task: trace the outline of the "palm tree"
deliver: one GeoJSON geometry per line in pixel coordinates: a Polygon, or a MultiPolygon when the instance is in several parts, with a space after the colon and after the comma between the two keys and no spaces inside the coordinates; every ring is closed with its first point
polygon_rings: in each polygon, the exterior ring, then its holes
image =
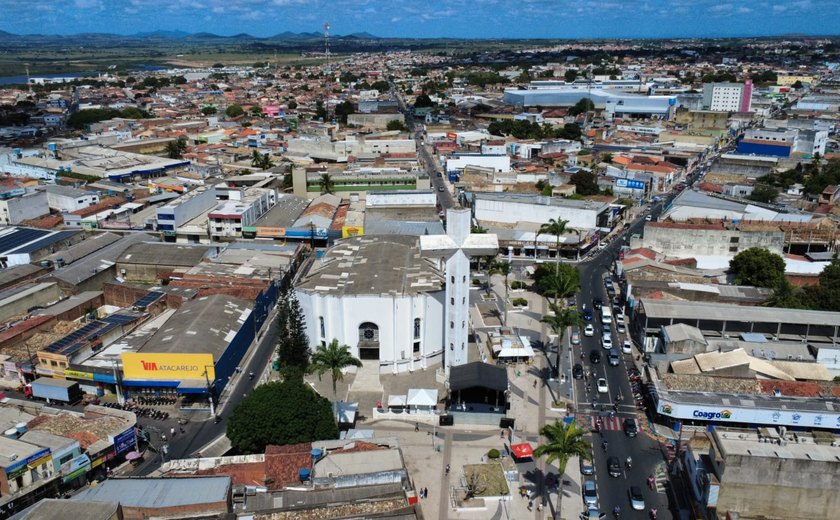
{"type": "Polygon", "coordinates": [[[322,345],[318,347],[311,357],[309,369],[311,373],[318,373],[319,379],[325,372],[329,372],[332,379],[334,401],[337,397],[337,381],[343,380],[343,376],[342,369],[349,366],[354,366],[358,367],[362,366],[362,362],[358,359],[352,356],[347,345],[339,345],[338,339],[333,339],[327,346],[322,345]]]}
{"type": "Polygon", "coordinates": [[[251,156],[251,166],[254,167],[259,167],[263,160],[263,156],[257,150],[253,150],[251,156]]]}
{"type": "Polygon", "coordinates": [[[259,167],[263,170],[267,170],[275,166],[269,154],[265,152],[262,157],[259,163],[259,167]]]}
{"type": "Polygon", "coordinates": [[[582,325],[584,321],[580,312],[575,309],[569,308],[565,308],[553,303],[549,303],[549,308],[552,314],[548,314],[542,317],[540,321],[548,325],[552,332],[557,335],[557,358],[554,371],[557,376],[559,376],[559,361],[562,350],[563,338],[568,327],[582,325]]]}
{"type": "Polygon", "coordinates": [[[554,235],[556,238],[556,248],[555,248],[557,264],[559,265],[560,259],[560,253],[559,248],[561,235],[565,234],[568,221],[563,219],[557,220],[552,218],[547,222],[541,225],[538,231],[537,236],[540,234],[545,234],[554,235]]]}
{"type": "Polygon", "coordinates": [[[321,175],[321,194],[331,194],[335,192],[335,185],[330,175],[325,173],[321,175]]]}
{"type": "Polygon", "coordinates": [[[505,278],[504,285],[505,283],[504,310],[505,308],[504,317],[504,323],[506,326],[507,318],[507,308],[509,292],[509,285],[508,280],[512,267],[510,262],[502,260],[494,259],[491,263],[488,269],[488,289],[490,284],[490,278],[495,274],[502,274],[505,278]]]}
{"type": "Polygon", "coordinates": [[[552,305],[558,305],[558,299],[574,293],[578,287],[577,281],[565,272],[562,272],[557,268],[554,275],[547,275],[540,281],[539,286],[543,293],[553,295],[553,301],[552,305]]]}
{"type": "MultiPolygon", "coordinates": [[[[559,480],[562,486],[564,472],[571,456],[577,456],[587,460],[592,460],[589,444],[583,437],[586,431],[572,423],[568,425],[556,419],[553,424],[546,424],[540,429],[540,434],[547,439],[547,443],[538,445],[534,452],[534,457],[541,457],[545,455],[547,464],[555,462],[558,468],[559,480]]],[[[562,501],[562,492],[558,496],[562,501]]]]}

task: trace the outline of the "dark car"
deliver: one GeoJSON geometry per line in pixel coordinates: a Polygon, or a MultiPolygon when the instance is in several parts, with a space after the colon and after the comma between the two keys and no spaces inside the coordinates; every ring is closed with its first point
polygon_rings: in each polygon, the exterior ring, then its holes
{"type": "Polygon", "coordinates": [[[625,418],[623,422],[623,427],[625,434],[629,437],[636,437],[638,433],[638,430],[635,419],[631,418],[625,418]]]}
{"type": "Polygon", "coordinates": [[[600,310],[603,304],[603,302],[601,298],[597,298],[593,300],[593,305],[596,309],[600,310]]]}
{"type": "Polygon", "coordinates": [[[574,379],[582,379],[583,377],[583,368],[582,364],[578,363],[574,365],[573,370],[573,375],[574,379]]]}
{"type": "Polygon", "coordinates": [[[610,476],[616,478],[621,476],[622,472],[621,464],[617,456],[612,456],[607,459],[608,472],[610,476]]]}
{"type": "Polygon", "coordinates": [[[585,321],[591,321],[593,318],[593,314],[592,309],[587,308],[583,308],[583,317],[585,321]]]}
{"type": "Polygon", "coordinates": [[[591,363],[596,364],[601,362],[601,354],[600,350],[591,350],[589,358],[591,363]]]}

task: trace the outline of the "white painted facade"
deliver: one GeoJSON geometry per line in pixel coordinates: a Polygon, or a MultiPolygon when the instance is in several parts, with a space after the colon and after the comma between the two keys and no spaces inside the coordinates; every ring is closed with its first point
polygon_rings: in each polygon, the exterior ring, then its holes
{"type": "Polygon", "coordinates": [[[567,227],[571,229],[593,229],[597,227],[597,216],[606,209],[607,204],[593,203],[589,208],[582,202],[573,206],[564,206],[559,204],[540,204],[539,199],[535,197],[524,200],[519,200],[514,196],[504,197],[500,195],[492,197],[488,197],[483,194],[477,194],[474,204],[475,218],[480,222],[491,222],[515,224],[521,222],[544,223],[552,219],[568,221],[567,227]]]}
{"type": "Polygon", "coordinates": [[[446,171],[462,170],[467,166],[474,166],[492,168],[497,172],[506,172],[511,170],[511,161],[509,156],[505,155],[479,155],[465,155],[453,156],[446,160],[446,171]]]}
{"type": "Polygon", "coordinates": [[[374,323],[378,330],[380,372],[393,374],[427,368],[440,362],[443,348],[443,338],[444,291],[438,291],[405,295],[349,295],[339,296],[299,290],[297,294],[303,313],[307,318],[307,334],[313,349],[322,344],[328,344],[334,339],[338,339],[339,344],[348,345],[354,357],[360,357],[359,344],[363,323],[374,323]],[[419,319],[419,334],[415,335],[415,322],[419,319]]]}
{"type": "Polygon", "coordinates": [[[21,196],[0,200],[0,225],[16,225],[26,220],[34,219],[49,214],[49,210],[46,193],[40,191],[38,192],[31,192],[21,196]]]}

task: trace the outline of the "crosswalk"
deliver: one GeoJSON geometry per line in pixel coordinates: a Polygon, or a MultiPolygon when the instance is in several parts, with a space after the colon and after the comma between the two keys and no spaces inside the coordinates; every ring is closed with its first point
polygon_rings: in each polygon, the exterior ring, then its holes
{"type": "MultiPolygon", "coordinates": [[[[612,417],[606,416],[600,416],[602,422],[601,425],[601,430],[606,431],[623,431],[623,422],[625,417],[618,415],[612,417]]],[[[599,416],[591,415],[578,415],[576,418],[576,422],[584,428],[594,429],[597,424],[597,420],[599,416]]],[[[643,428],[638,419],[634,419],[638,431],[641,432],[643,428]]]]}

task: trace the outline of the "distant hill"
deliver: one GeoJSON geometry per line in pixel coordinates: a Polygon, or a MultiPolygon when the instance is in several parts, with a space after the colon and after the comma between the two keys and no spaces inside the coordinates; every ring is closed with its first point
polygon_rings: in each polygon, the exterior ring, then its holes
{"type": "Polygon", "coordinates": [[[152,38],[175,39],[181,39],[185,38],[191,34],[183,31],[176,31],[157,30],[159,31],[147,32],[139,32],[132,35],[139,38],[152,38]]]}
{"type": "MultiPolygon", "coordinates": [[[[135,33],[130,35],[124,35],[109,33],[80,33],[68,35],[50,35],[34,34],[20,35],[0,30],[0,40],[6,40],[15,39],[23,41],[36,39],[40,41],[47,40],[52,41],[86,39],[99,40],[150,39],[193,40],[306,40],[323,38],[323,33],[313,31],[297,33],[287,31],[268,37],[259,37],[246,33],[241,33],[229,36],[220,35],[209,32],[190,33],[177,30],[161,30],[135,33]]],[[[339,35],[331,35],[337,39],[345,38],[354,39],[381,39],[376,36],[366,32],[359,32],[343,36],[339,35]]]]}
{"type": "Polygon", "coordinates": [[[343,37],[346,38],[369,39],[380,39],[380,37],[371,34],[366,32],[359,32],[355,33],[351,33],[343,37]]]}

